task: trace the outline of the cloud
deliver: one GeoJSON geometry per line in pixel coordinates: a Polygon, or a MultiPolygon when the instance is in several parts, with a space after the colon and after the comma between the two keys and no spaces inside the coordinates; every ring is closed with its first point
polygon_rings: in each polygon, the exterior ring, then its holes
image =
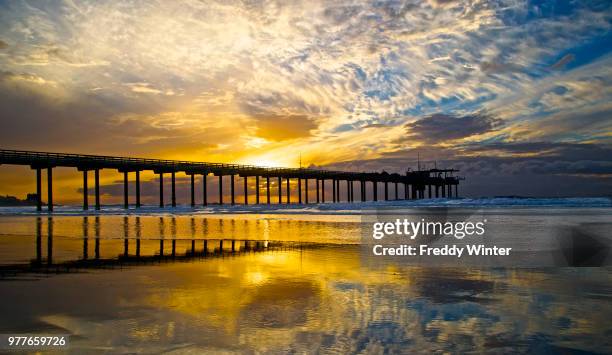
{"type": "Polygon", "coordinates": [[[460,4],[460,1],[454,0],[428,0],[429,4],[434,7],[445,6],[449,6],[456,5],[460,4]]]}
{"type": "MultiPolygon", "coordinates": [[[[612,128],[612,122],[610,118],[612,114],[612,104],[608,103],[602,103],[587,107],[573,108],[569,107],[565,110],[560,110],[554,113],[538,119],[526,120],[518,124],[514,125],[508,130],[512,139],[521,140],[534,140],[556,142],[561,140],[582,141],[609,141],[609,135],[605,132],[610,132],[612,128]]],[[[586,105],[584,102],[580,103],[576,102],[575,105],[581,104],[586,105]]]]}
{"type": "Polygon", "coordinates": [[[254,134],[260,137],[268,140],[277,141],[281,141],[311,136],[311,131],[317,127],[315,121],[310,117],[303,115],[280,116],[280,115],[258,115],[253,117],[256,129],[254,134]]]}
{"type": "Polygon", "coordinates": [[[484,72],[493,74],[496,73],[519,72],[525,70],[525,68],[514,64],[497,62],[493,61],[484,62],[480,63],[480,69],[484,72]]]}
{"type": "Polygon", "coordinates": [[[363,128],[365,129],[370,128],[387,128],[391,126],[387,124],[377,123],[375,124],[368,124],[362,127],[363,128]]]}
{"type": "Polygon", "coordinates": [[[462,196],[522,195],[527,196],[607,196],[612,189],[612,145],[605,144],[534,142],[513,143],[509,142],[490,144],[483,146],[476,144],[454,147],[428,147],[402,150],[383,154],[381,158],[365,160],[355,160],[329,165],[330,168],[342,170],[365,171],[388,171],[402,173],[409,169],[416,169],[419,155],[421,168],[433,168],[434,164],[439,168],[453,168],[461,170],[459,175],[467,178],[461,182],[460,189],[462,196]],[[499,155],[500,150],[506,154],[499,155]]]}
{"type": "MultiPolygon", "coordinates": [[[[52,90],[43,85],[46,80],[33,75],[18,75],[5,72],[0,81],[0,139],[7,148],[13,147],[27,149],[40,149],[44,147],[63,151],[67,150],[66,143],[68,141],[72,151],[76,149],[92,152],[92,148],[108,145],[109,131],[105,125],[106,119],[116,113],[120,108],[111,101],[95,95],[85,95],[77,100],[71,100],[61,93],[52,90]]],[[[114,148],[109,146],[109,151],[114,148]]]]}
{"type": "Polygon", "coordinates": [[[8,48],[8,44],[5,41],[1,40],[0,41],[0,50],[3,49],[8,48]]]}
{"type": "Polygon", "coordinates": [[[9,59],[10,63],[19,66],[35,66],[44,67],[53,64],[61,66],[76,68],[101,67],[107,66],[110,64],[108,61],[101,59],[88,58],[80,53],[73,52],[64,47],[59,47],[54,44],[41,44],[27,51],[23,51],[23,47],[17,47],[9,59]]]}
{"type": "Polygon", "coordinates": [[[484,114],[476,114],[457,116],[438,113],[405,125],[409,138],[415,138],[421,141],[432,143],[443,143],[446,141],[465,138],[489,132],[500,126],[500,121],[484,114]]]}
{"type": "Polygon", "coordinates": [[[488,144],[474,144],[460,148],[465,152],[484,154],[498,152],[507,153],[511,155],[529,155],[541,158],[556,157],[561,157],[564,159],[574,161],[580,160],[589,161],[604,161],[611,160],[612,154],[612,145],[580,143],[554,142],[537,141],[535,142],[503,142],[488,144]]]}
{"type": "Polygon", "coordinates": [[[173,90],[169,90],[163,91],[159,89],[152,87],[152,85],[148,83],[126,83],[125,86],[129,87],[132,92],[146,94],[162,95],[171,96],[177,94],[173,90]]]}
{"type": "Polygon", "coordinates": [[[54,85],[57,84],[53,81],[47,80],[35,74],[23,73],[15,73],[8,71],[0,71],[0,81],[13,82],[23,83],[27,84],[46,85],[54,85]]]}
{"type": "MultiPolygon", "coordinates": [[[[196,159],[197,155],[212,151],[220,142],[235,143],[237,139],[235,133],[240,126],[240,119],[231,119],[232,124],[225,123],[221,120],[209,120],[199,114],[160,111],[160,107],[149,101],[142,102],[135,99],[127,106],[123,105],[123,101],[99,91],[82,93],[78,97],[49,95],[49,90],[41,89],[39,84],[15,86],[15,75],[3,73],[0,82],[0,138],[5,148],[15,148],[97,154],[136,155],[151,157],[171,157],[196,159]]],[[[37,77],[26,77],[28,84],[37,77]]],[[[17,76],[20,82],[24,80],[22,76],[17,76]]]]}

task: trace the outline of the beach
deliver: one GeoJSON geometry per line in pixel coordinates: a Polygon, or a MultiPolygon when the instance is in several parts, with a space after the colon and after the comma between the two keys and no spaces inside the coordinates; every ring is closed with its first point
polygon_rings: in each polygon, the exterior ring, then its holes
{"type": "MultiPolygon", "coordinates": [[[[454,267],[405,263],[392,258],[380,260],[364,251],[362,230],[363,216],[353,210],[313,206],[309,213],[276,207],[274,211],[252,212],[189,211],[186,207],[174,213],[170,210],[122,214],[114,209],[88,214],[68,206],[51,215],[5,209],[0,216],[0,258],[3,269],[0,291],[4,301],[0,306],[2,332],[70,334],[70,353],[90,353],[131,351],[180,353],[217,352],[398,352],[467,351],[490,352],[557,352],[561,351],[610,352],[612,275],[610,267],[477,267],[458,264],[454,267]]],[[[555,207],[515,203],[476,208],[490,218],[508,220],[534,231],[558,220],[593,223],[610,223],[612,214],[604,200],[591,201],[591,206],[556,202],[555,207]]]]}

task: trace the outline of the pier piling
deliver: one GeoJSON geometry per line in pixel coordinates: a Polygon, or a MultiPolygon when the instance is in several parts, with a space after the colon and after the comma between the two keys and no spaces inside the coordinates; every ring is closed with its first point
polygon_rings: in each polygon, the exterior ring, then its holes
{"type": "Polygon", "coordinates": [[[278,179],[278,204],[282,204],[282,177],[279,176],[278,179]]]}
{"type": "Polygon", "coordinates": [[[388,199],[388,182],[385,181],[384,184],[384,200],[387,201],[388,201],[389,197],[388,199]]]}
{"type": "Polygon", "coordinates": [[[203,199],[202,205],[205,206],[207,206],[207,173],[206,173],[202,175],[202,188],[203,188],[202,192],[203,196],[202,195],[203,199]]]}
{"type": "Polygon", "coordinates": [[[175,171],[172,171],[171,174],[171,201],[172,207],[176,207],[176,190],[175,171]]]}
{"type": "Polygon", "coordinates": [[[190,199],[192,209],[194,206],[195,208],[195,176],[194,174],[190,174],[190,199]]]}
{"type": "Polygon", "coordinates": [[[271,198],[270,191],[270,177],[268,176],[266,176],[266,192],[267,202],[268,206],[271,202],[270,196],[271,198]]]}
{"type": "Polygon", "coordinates": [[[321,195],[322,203],[325,203],[325,179],[321,179],[321,195]]]}
{"type": "Polygon", "coordinates": [[[124,209],[128,209],[128,172],[126,171],[123,172],[124,187],[123,192],[124,190],[124,209]]]}
{"type": "Polygon", "coordinates": [[[136,208],[141,208],[141,201],[140,182],[140,172],[141,171],[137,170],[135,172],[135,180],[136,200],[136,208]]]}
{"type": "Polygon", "coordinates": [[[100,210],[101,206],[100,205],[100,188],[99,173],[99,169],[95,169],[94,172],[94,182],[95,188],[94,186],[95,200],[95,210],[100,210]]]}
{"type": "Polygon", "coordinates": [[[222,205],[223,203],[223,176],[221,175],[219,175],[218,183],[219,195],[219,205],[222,205]]]}
{"type": "Polygon", "coordinates": [[[87,182],[88,175],[87,177],[88,173],[87,170],[83,170],[83,210],[88,210],[89,206],[88,205],[88,180],[87,182]]]}
{"type": "Polygon", "coordinates": [[[336,180],[334,179],[332,179],[332,202],[335,203],[337,202],[336,197],[336,180]]]}
{"type": "Polygon", "coordinates": [[[42,173],[41,168],[36,168],[36,178],[37,198],[36,202],[37,210],[38,212],[42,211],[42,173]]]}
{"type": "Polygon", "coordinates": [[[163,173],[161,172],[159,172],[159,207],[162,208],[164,207],[164,196],[163,177],[163,173]]]}
{"type": "Polygon", "coordinates": [[[372,182],[373,186],[373,201],[377,201],[378,199],[378,189],[377,182],[375,181],[372,182]]]}
{"type": "Polygon", "coordinates": [[[248,205],[248,176],[244,176],[243,181],[244,201],[244,205],[248,205]]]}
{"type": "Polygon", "coordinates": [[[230,174],[230,185],[231,201],[230,199],[231,205],[235,205],[235,178],[234,174],[230,174]]]}
{"type": "Polygon", "coordinates": [[[256,202],[255,202],[257,205],[260,204],[260,188],[259,184],[260,180],[259,179],[259,175],[256,175],[255,178],[255,186],[256,198],[256,202]]]}
{"type": "Polygon", "coordinates": [[[53,211],[53,196],[52,171],[53,167],[48,167],[47,170],[47,197],[48,211],[51,212],[53,211]]]}

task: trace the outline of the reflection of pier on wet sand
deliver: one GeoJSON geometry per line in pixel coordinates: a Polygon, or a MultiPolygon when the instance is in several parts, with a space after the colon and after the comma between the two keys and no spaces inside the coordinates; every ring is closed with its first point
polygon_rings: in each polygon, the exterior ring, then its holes
{"type": "MultiPolygon", "coordinates": [[[[120,268],[125,266],[166,262],[177,262],[219,257],[231,257],[255,253],[291,250],[314,247],[316,243],[226,238],[195,238],[192,232],[192,238],[176,237],[176,228],[170,228],[173,237],[166,238],[164,234],[164,218],[159,218],[159,238],[142,238],[140,217],[136,217],[133,226],[135,230],[131,235],[127,217],[123,217],[123,238],[103,238],[100,234],[100,217],[83,217],[81,239],[54,235],[53,217],[46,218],[36,217],[35,258],[28,263],[20,263],[0,265],[0,278],[10,278],[22,274],[43,274],[79,272],[84,269],[95,268],[120,268]],[[56,260],[54,253],[57,249],[53,242],[59,238],[63,238],[71,243],[81,243],[82,249],[81,255],[65,260],[56,260]],[[103,256],[104,250],[102,244],[106,245],[112,254],[103,256]]],[[[175,221],[171,218],[171,227],[175,221]]]]}

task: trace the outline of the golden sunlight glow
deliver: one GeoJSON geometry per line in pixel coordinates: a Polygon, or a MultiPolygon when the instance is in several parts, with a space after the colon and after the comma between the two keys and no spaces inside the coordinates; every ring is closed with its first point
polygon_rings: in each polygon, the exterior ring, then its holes
{"type": "Polygon", "coordinates": [[[269,277],[270,276],[266,273],[259,271],[251,271],[253,272],[248,272],[244,274],[244,278],[248,284],[261,284],[265,282],[269,277]]]}
{"type": "Polygon", "coordinates": [[[297,164],[292,162],[275,159],[263,156],[258,157],[247,158],[242,161],[243,164],[260,166],[261,167],[290,167],[297,164]]]}

